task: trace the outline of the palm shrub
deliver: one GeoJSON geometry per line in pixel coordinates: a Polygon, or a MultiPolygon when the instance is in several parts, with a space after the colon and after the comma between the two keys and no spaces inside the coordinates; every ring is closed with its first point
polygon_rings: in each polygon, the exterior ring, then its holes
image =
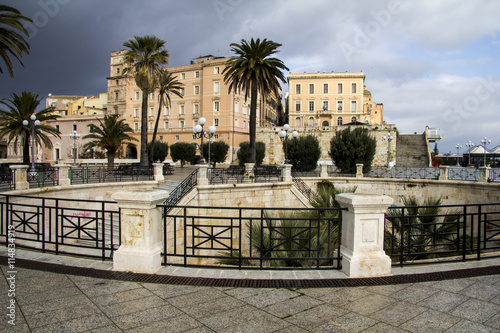
{"type": "MultiPolygon", "coordinates": [[[[432,197],[426,198],[422,205],[416,197],[403,197],[404,208],[391,208],[386,215],[386,220],[384,242],[384,248],[386,253],[395,255],[403,253],[406,257],[402,260],[416,260],[429,259],[447,256],[456,255],[460,250],[459,221],[461,214],[461,210],[443,211],[441,199],[432,197]]],[[[465,238],[466,248],[470,248],[471,238],[465,238]]],[[[392,259],[398,262],[400,258],[396,256],[392,259]]]]}
{"type": "Polygon", "coordinates": [[[321,155],[321,151],[318,139],[313,135],[309,134],[309,135],[301,137],[294,138],[288,141],[286,145],[287,153],[287,157],[289,161],[293,166],[294,170],[303,172],[312,171],[317,168],[317,163],[321,155]]]}
{"type": "Polygon", "coordinates": [[[330,145],[330,150],[329,154],[337,167],[341,170],[342,173],[356,173],[356,164],[363,164],[363,172],[368,173],[371,169],[371,165],[375,156],[376,146],[376,139],[370,136],[368,129],[358,127],[351,131],[350,127],[349,127],[341,131],[337,129],[336,134],[331,140],[330,145]]]}
{"type": "MultiPolygon", "coordinates": [[[[239,144],[239,149],[237,153],[237,157],[238,159],[239,165],[243,165],[250,162],[250,157],[251,153],[250,144],[249,142],[243,142],[239,144]]],[[[256,143],[256,165],[261,165],[265,156],[265,143],[259,141],[259,142],[256,143]]]]}

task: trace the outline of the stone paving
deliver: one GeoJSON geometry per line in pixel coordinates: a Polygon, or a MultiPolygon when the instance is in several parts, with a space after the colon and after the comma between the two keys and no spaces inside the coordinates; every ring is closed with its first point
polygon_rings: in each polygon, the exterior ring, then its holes
{"type": "MultiPolygon", "coordinates": [[[[15,283],[16,317],[15,326],[9,325],[6,307],[10,302],[7,266],[1,266],[0,296],[3,312],[0,330],[11,332],[250,332],[469,332],[500,332],[500,275],[484,276],[431,282],[361,287],[317,288],[251,288],[207,287],[129,282],[17,268],[15,283]]],[[[108,270],[112,268],[111,263],[43,254],[35,252],[17,250],[15,257],[55,263],[63,263],[83,267],[91,267],[108,270]]],[[[176,274],[186,276],[224,276],[220,271],[208,270],[203,273],[198,270],[166,268],[158,274],[176,274]]],[[[429,267],[395,268],[393,274],[407,274],[444,269],[434,265],[429,267]]],[[[449,265],[448,268],[474,267],[500,264],[500,259],[449,265]]],[[[280,273],[263,271],[253,276],[246,273],[246,278],[276,277],[280,273]]],[[[319,273],[314,271],[309,274],[320,279],[319,273]]],[[[5,256],[5,248],[1,248],[0,255],[5,256]]]]}

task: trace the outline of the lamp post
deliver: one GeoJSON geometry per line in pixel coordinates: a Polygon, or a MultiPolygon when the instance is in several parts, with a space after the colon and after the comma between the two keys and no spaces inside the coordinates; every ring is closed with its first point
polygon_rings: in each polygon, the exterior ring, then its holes
{"type": "Polygon", "coordinates": [[[75,129],[73,132],[73,133],[70,134],[69,137],[74,140],[73,157],[73,166],[76,166],[76,152],[77,154],[76,145],[76,141],[79,137],[80,139],[80,133],[79,135],[75,129]]]}
{"type": "MultiPolygon", "coordinates": [[[[199,124],[193,127],[193,132],[195,136],[195,138],[201,138],[201,142],[200,151],[201,154],[200,159],[200,164],[205,164],[205,161],[203,155],[203,138],[205,137],[210,140],[213,137],[216,131],[216,127],[211,125],[208,129],[209,133],[207,134],[203,129],[203,127],[206,123],[206,119],[202,116],[197,123],[199,124]]],[[[209,169],[210,167],[210,141],[209,142],[209,159],[208,157],[209,169]]]]}
{"type": "MultiPolygon", "coordinates": [[[[35,130],[35,127],[40,125],[40,121],[38,120],[34,114],[33,113],[30,117],[31,121],[31,132],[32,144],[31,165],[30,172],[34,173],[36,170],[34,165],[35,155],[35,138],[34,134],[35,130]]],[[[30,123],[28,120],[23,120],[23,125],[27,127],[30,123]]]]}
{"type": "Polygon", "coordinates": [[[459,166],[459,151],[462,147],[461,145],[457,143],[458,144],[454,147],[457,149],[457,166],[459,166]]]}
{"type": "MultiPolygon", "coordinates": [[[[279,138],[283,141],[284,141],[285,145],[284,146],[285,164],[288,164],[289,162],[287,156],[287,147],[288,135],[288,131],[290,128],[291,127],[287,124],[286,123],[283,127],[283,130],[278,133],[279,138]]],[[[292,133],[292,137],[295,138],[298,136],[298,132],[297,131],[293,131],[292,133]]]]}
{"type": "Polygon", "coordinates": [[[211,151],[211,142],[214,140],[213,137],[214,136],[216,131],[216,127],[215,126],[212,126],[208,127],[208,136],[207,140],[209,145],[208,148],[209,148],[208,153],[208,168],[211,168],[211,163],[210,159],[211,151]]]}
{"type": "Polygon", "coordinates": [[[467,144],[466,142],[466,146],[468,147],[468,165],[470,165],[470,160],[471,148],[475,145],[469,140],[467,144]]]}
{"type": "Polygon", "coordinates": [[[486,145],[491,143],[491,140],[488,140],[487,137],[483,137],[485,138],[481,140],[482,145],[483,143],[484,151],[484,155],[483,166],[486,166],[486,145]]]}
{"type": "Polygon", "coordinates": [[[387,164],[387,168],[390,168],[390,148],[391,142],[393,139],[393,138],[391,134],[392,133],[388,133],[387,137],[385,136],[383,136],[383,140],[386,141],[388,141],[388,151],[387,164]]]}

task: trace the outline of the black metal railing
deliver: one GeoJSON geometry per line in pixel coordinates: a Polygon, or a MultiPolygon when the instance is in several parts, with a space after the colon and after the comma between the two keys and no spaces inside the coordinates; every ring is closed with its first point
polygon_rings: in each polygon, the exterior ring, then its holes
{"type": "Polygon", "coordinates": [[[258,182],[271,182],[276,181],[280,182],[283,181],[283,167],[279,167],[274,165],[261,165],[257,166],[258,165],[254,166],[254,177],[253,181],[258,182]]]}
{"type": "Polygon", "coordinates": [[[120,211],[116,203],[107,201],[76,200],[27,196],[0,195],[0,238],[2,245],[9,241],[8,236],[9,230],[14,230],[15,246],[51,252],[58,254],[69,254],[87,257],[99,258],[103,260],[112,258],[113,252],[120,246],[120,211]]]}
{"type": "Polygon", "coordinates": [[[292,171],[292,178],[294,186],[307,198],[309,202],[311,202],[316,198],[316,194],[300,177],[297,172],[292,171]]]}
{"type": "Polygon", "coordinates": [[[8,167],[0,167],[0,191],[6,191],[11,190],[15,188],[14,179],[14,174],[13,170],[8,167]]]}
{"type": "Polygon", "coordinates": [[[299,177],[320,177],[321,175],[321,170],[317,169],[310,171],[297,171],[292,168],[292,174],[293,174],[299,177]]]}
{"type": "Polygon", "coordinates": [[[449,168],[448,171],[448,179],[451,180],[477,181],[480,177],[480,172],[478,169],[466,168],[449,168]]]}
{"type": "Polygon", "coordinates": [[[168,207],[167,212],[171,209],[193,188],[197,185],[198,169],[196,169],[177,186],[174,190],[170,192],[168,197],[163,204],[166,207],[168,207]]]}
{"type": "Polygon", "coordinates": [[[370,172],[365,175],[366,177],[383,178],[390,178],[413,179],[438,179],[440,172],[439,168],[422,168],[400,167],[389,168],[383,167],[372,167],[370,172]]]}
{"type": "Polygon", "coordinates": [[[404,265],[424,263],[475,260],[490,257],[500,257],[500,203],[490,204],[453,205],[406,207],[390,207],[386,215],[385,234],[385,251],[392,259],[394,265],[404,265]]]}
{"type": "Polygon", "coordinates": [[[174,213],[168,212],[169,206],[164,206],[164,240],[163,265],[178,265],[176,266],[259,269],[341,269],[340,249],[342,209],[256,208],[204,207],[178,206],[174,213]]]}
{"type": "Polygon", "coordinates": [[[28,169],[27,172],[27,180],[29,184],[30,188],[38,188],[48,186],[55,186],[59,185],[59,177],[58,169],[54,167],[45,167],[41,168],[36,168],[34,173],[28,169]]]}
{"type": "Polygon", "coordinates": [[[212,168],[208,169],[207,174],[208,179],[210,184],[218,184],[237,183],[241,183],[245,182],[244,172],[246,167],[242,166],[231,166],[228,168],[212,168]]]}
{"type": "Polygon", "coordinates": [[[129,181],[150,180],[154,179],[154,167],[150,166],[141,167],[143,166],[122,165],[114,168],[109,168],[104,166],[74,167],[70,168],[69,173],[69,177],[72,185],[76,184],[99,183],[114,182],[129,181]]]}
{"type": "Polygon", "coordinates": [[[340,169],[333,165],[328,165],[327,168],[327,173],[329,177],[356,177],[356,174],[354,173],[344,173],[340,172],[340,169]]]}

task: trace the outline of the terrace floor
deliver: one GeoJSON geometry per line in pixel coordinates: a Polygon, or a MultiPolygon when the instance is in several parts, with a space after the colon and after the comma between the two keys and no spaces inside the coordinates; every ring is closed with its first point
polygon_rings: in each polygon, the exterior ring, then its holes
{"type": "Polygon", "coordinates": [[[0,330],[12,332],[120,332],[124,331],[145,332],[416,332],[500,332],[500,258],[462,263],[394,268],[392,277],[369,279],[346,279],[342,273],[335,271],[297,271],[291,272],[269,271],[226,271],[210,269],[193,269],[164,267],[155,275],[112,272],[112,263],[53,255],[16,249],[15,278],[16,324],[13,328],[7,321],[5,305],[9,304],[9,269],[6,265],[7,248],[1,247],[0,252],[0,266],[3,277],[0,282],[0,301],[3,306],[0,330]],[[316,282],[321,288],[300,287],[300,281],[316,282]],[[254,284],[268,287],[250,288],[254,284]]]}

